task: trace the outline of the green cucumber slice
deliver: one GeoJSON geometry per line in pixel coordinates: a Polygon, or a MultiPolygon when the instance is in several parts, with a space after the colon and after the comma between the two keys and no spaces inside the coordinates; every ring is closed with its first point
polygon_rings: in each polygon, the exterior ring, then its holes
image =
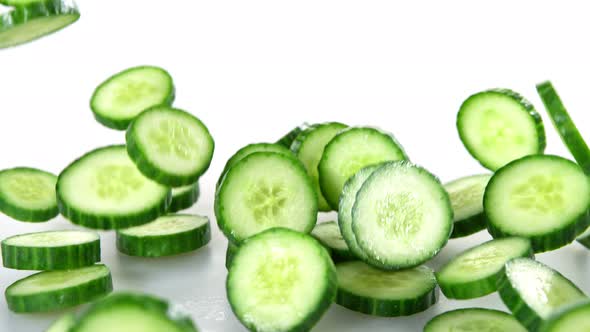
{"type": "Polygon", "coordinates": [[[0,171],[0,212],[20,221],[41,222],[49,220],[57,216],[59,212],[56,199],[55,188],[57,177],[50,173],[38,169],[22,167],[19,167],[0,171]]]}
{"type": "Polygon", "coordinates": [[[447,242],[453,227],[453,212],[448,195],[436,177],[424,169],[406,161],[387,162],[373,172],[358,191],[352,212],[352,228],[357,242],[366,255],[363,259],[369,264],[382,269],[390,270],[408,268],[420,265],[435,256],[447,242]]]}
{"type": "Polygon", "coordinates": [[[77,6],[73,0],[6,0],[1,3],[13,7],[10,11],[0,14],[0,49],[16,46],[35,40],[53,33],[66,27],[78,20],[80,16],[77,6]]]}
{"type": "Polygon", "coordinates": [[[199,183],[195,182],[194,184],[175,188],[172,188],[172,199],[169,207],[168,212],[172,213],[187,209],[191,207],[198,201],[200,194],[200,190],[199,183]]]}
{"type": "Polygon", "coordinates": [[[454,215],[454,223],[453,232],[450,238],[457,238],[470,235],[480,231],[486,228],[486,224],[485,215],[483,209],[483,198],[486,186],[493,174],[482,174],[459,178],[444,185],[449,195],[453,209],[454,215]]]}
{"type": "Polygon", "coordinates": [[[9,310],[19,313],[55,311],[76,306],[88,302],[105,295],[112,291],[112,284],[111,273],[107,267],[99,264],[78,269],[61,271],[47,271],[41,272],[15,282],[6,289],[5,295],[9,310]]]}
{"type": "Polygon", "coordinates": [[[336,303],[354,311],[372,315],[390,317],[411,315],[425,310],[436,303],[438,295],[434,271],[426,266],[422,266],[398,271],[386,271],[380,270],[359,261],[352,261],[340,263],[336,265],[338,280],[338,291],[336,303]]]}
{"type": "Polygon", "coordinates": [[[536,88],[554,125],[562,140],[579,165],[583,168],[586,174],[590,174],[590,150],[566,109],[551,82],[547,81],[537,85],[536,88]]]}
{"type": "Polygon", "coordinates": [[[339,199],[344,185],[347,180],[358,171],[367,166],[380,163],[386,161],[391,161],[407,159],[405,152],[392,135],[374,128],[362,127],[351,127],[340,132],[325,146],[323,155],[318,166],[319,180],[322,194],[332,209],[338,210],[339,199]]]}
{"type": "Polygon", "coordinates": [[[498,282],[498,290],[502,300],[520,322],[531,331],[537,331],[540,325],[559,309],[566,305],[578,302],[587,298],[582,291],[569,280],[558,272],[541,263],[528,258],[516,258],[505,264],[504,273],[498,282]]]}
{"type": "Polygon", "coordinates": [[[7,238],[1,242],[3,263],[4,267],[13,269],[26,270],[58,270],[73,269],[92,265],[100,260],[100,240],[99,235],[93,232],[72,230],[64,230],[62,231],[50,231],[18,235],[7,238]]]}
{"type": "Polygon", "coordinates": [[[208,169],[212,159],[214,150],[214,142],[206,126],[197,118],[185,111],[165,106],[156,106],[141,113],[132,123],[126,133],[127,150],[131,159],[145,176],[159,183],[173,187],[182,186],[192,184],[208,169]]]}
{"type": "Polygon", "coordinates": [[[148,295],[128,293],[115,293],[97,302],[82,315],[70,332],[179,332],[197,332],[197,328],[193,323],[191,319],[173,310],[166,301],[156,297],[148,295]]]}
{"type": "Polygon", "coordinates": [[[479,332],[528,332],[512,315],[501,311],[481,308],[466,308],[464,309],[457,309],[440,314],[429,321],[424,328],[423,332],[479,332]]]}
{"type": "Polygon", "coordinates": [[[436,274],[439,285],[443,293],[447,298],[462,299],[468,299],[481,297],[496,291],[498,281],[502,276],[505,263],[513,258],[522,257],[533,257],[533,254],[530,241],[524,238],[518,238],[512,237],[492,240],[477,246],[469,249],[455,257],[445,264],[436,274]]]}
{"type": "Polygon", "coordinates": [[[304,122],[303,124],[294,128],[287,133],[276,142],[276,144],[280,145],[287,148],[290,148],[293,142],[299,134],[309,127],[309,124],[304,122]]]}
{"type": "Polygon", "coordinates": [[[328,222],[318,223],[311,232],[311,235],[317,239],[330,253],[334,261],[345,261],[352,260],[356,258],[350,251],[340,232],[338,224],[334,221],[330,221],[328,222]]]}
{"type": "Polygon", "coordinates": [[[309,331],[327,310],[333,301],[337,291],[336,270],[327,252],[316,240],[309,236],[285,228],[273,228],[247,239],[241,244],[230,266],[226,284],[228,299],[234,313],[244,326],[252,331],[309,331]]]}
{"type": "Polygon", "coordinates": [[[484,197],[484,208],[488,222],[488,230],[494,238],[508,236],[526,237],[530,239],[535,252],[543,252],[559,248],[573,241],[589,224],[588,208],[590,204],[590,181],[581,168],[573,162],[557,156],[543,155],[536,155],[522,158],[512,162],[497,171],[487,185],[484,197]]]}
{"type": "Polygon", "coordinates": [[[149,108],[159,105],[171,105],[175,96],[175,90],[172,78],[166,70],[153,66],[139,66],[124,70],[115,74],[99,85],[92,95],[90,105],[96,120],[108,128],[119,130],[126,130],[137,115],[149,108]]]}
{"type": "Polygon", "coordinates": [[[566,306],[552,315],[541,328],[540,332],[588,331],[590,328],[590,301],[586,300],[575,304],[566,306]]]}
{"type": "Polygon", "coordinates": [[[237,253],[239,247],[237,245],[230,242],[228,242],[228,245],[226,251],[226,256],[225,265],[228,270],[230,266],[236,253],[237,253]]]}
{"type": "Polygon", "coordinates": [[[65,314],[54,322],[45,332],[69,332],[76,322],[76,318],[75,318],[74,314],[65,314]]]}
{"type": "Polygon", "coordinates": [[[542,120],[532,104],[516,92],[506,89],[494,89],[477,93],[469,97],[461,106],[457,116],[457,128],[462,142],[470,154],[485,167],[493,171],[498,169],[513,160],[518,159],[527,155],[543,153],[546,145],[544,128],[542,120]]]}
{"type": "Polygon", "coordinates": [[[126,228],[146,223],[165,213],[170,203],[171,195],[169,188],[152,181],[142,175],[129,158],[125,146],[121,145],[100,148],[92,151],[70,164],[59,176],[57,184],[57,195],[60,211],[64,216],[74,223],[90,228],[101,229],[111,229],[126,228]]]}
{"type": "Polygon", "coordinates": [[[317,198],[310,179],[300,162],[294,158],[271,152],[257,152],[249,155],[238,162],[230,168],[216,194],[215,205],[215,213],[219,227],[231,242],[239,243],[246,238],[270,228],[277,227],[283,227],[306,233],[312,230],[317,220],[317,198]]]}
{"type": "Polygon", "coordinates": [[[576,238],[576,241],[584,246],[589,249],[590,249],[590,227],[589,227],[581,234],[576,238]]]}
{"type": "Polygon", "coordinates": [[[303,164],[312,180],[318,196],[318,206],[320,211],[331,211],[332,207],[328,204],[321,191],[319,181],[318,166],[322,156],[325,147],[339,132],[348,127],[344,124],[335,122],[316,124],[305,130],[298,135],[291,145],[291,149],[303,164]]]}
{"type": "Polygon", "coordinates": [[[211,238],[211,233],[209,219],[203,216],[180,214],[173,214],[160,217],[151,223],[117,231],[117,247],[119,251],[131,256],[152,257],[160,257],[180,254],[196,250],[208,244],[211,238]]]}

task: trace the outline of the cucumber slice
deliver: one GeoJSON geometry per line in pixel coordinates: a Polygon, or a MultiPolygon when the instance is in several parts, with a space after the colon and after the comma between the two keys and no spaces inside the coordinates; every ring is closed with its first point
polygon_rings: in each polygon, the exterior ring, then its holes
{"type": "Polygon", "coordinates": [[[82,315],[70,332],[174,332],[198,332],[191,319],[176,312],[171,309],[166,301],[152,296],[129,293],[117,293],[109,296],[96,303],[82,315]]]}
{"type": "Polygon", "coordinates": [[[293,142],[299,134],[305,130],[309,127],[309,124],[305,123],[304,123],[299,126],[296,127],[291,130],[277,141],[276,144],[280,145],[287,148],[290,148],[293,142]]]}
{"type": "Polygon", "coordinates": [[[188,252],[199,249],[209,243],[211,236],[209,218],[195,215],[173,214],[160,217],[154,221],[143,225],[117,231],[117,247],[120,252],[133,256],[150,257],[158,257],[174,255],[188,252]]]}
{"type": "Polygon", "coordinates": [[[90,106],[97,121],[110,129],[126,130],[137,115],[149,108],[159,105],[171,105],[175,97],[175,90],[172,78],[168,72],[161,68],[153,66],[140,66],[127,69],[115,74],[99,85],[91,98],[90,106]]]}
{"type": "Polygon", "coordinates": [[[282,228],[273,228],[243,241],[230,266],[226,284],[228,299],[233,311],[242,324],[252,331],[309,331],[327,310],[334,299],[337,291],[336,270],[326,250],[310,236],[282,228]]]}
{"type": "Polygon", "coordinates": [[[359,261],[340,263],[336,265],[338,280],[338,291],[336,303],[354,311],[372,315],[390,317],[411,315],[425,310],[436,303],[438,293],[434,271],[426,266],[421,266],[410,269],[395,271],[385,271],[377,269],[359,261]]]}
{"type": "Polygon", "coordinates": [[[488,222],[488,230],[493,237],[514,236],[526,237],[530,239],[535,252],[541,252],[559,248],[573,241],[589,224],[588,208],[590,204],[590,181],[579,166],[573,162],[557,156],[543,155],[525,157],[510,163],[496,172],[486,187],[484,198],[484,208],[488,222]]]}
{"type": "Polygon", "coordinates": [[[76,306],[91,301],[112,291],[112,284],[111,273],[107,267],[101,264],[73,270],[59,271],[47,271],[41,272],[15,282],[6,289],[5,295],[9,310],[19,313],[55,311],[76,306]]]}
{"type": "Polygon", "coordinates": [[[520,322],[531,331],[537,331],[540,325],[546,320],[557,310],[565,305],[572,304],[587,298],[580,289],[558,272],[541,263],[528,258],[516,258],[505,264],[504,273],[498,282],[498,290],[502,300],[520,322]]]}
{"type": "Polygon", "coordinates": [[[230,266],[236,253],[237,253],[239,247],[236,245],[230,242],[229,241],[226,251],[226,256],[225,265],[228,270],[230,266]]]}
{"type": "Polygon", "coordinates": [[[173,187],[182,186],[192,184],[198,180],[200,176],[206,172],[212,160],[214,148],[214,141],[205,125],[197,118],[187,112],[165,106],[156,106],[141,113],[132,123],[126,133],[127,150],[131,159],[145,176],[159,183],[173,187]]]}
{"type": "Polygon", "coordinates": [[[45,332],[69,332],[76,322],[76,317],[72,314],[65,314],[54,322],[45,332]]]}
{"type": "Polygon", "coordinates": [[[589,249],[590,249],[590,227],[589,227],[581,234],[576,238],[576,241],[584,246],[589,249]]]}
{"type": "Polygon", "coordinates": [[[320,185],[322,194],[332,209],[338,209],[339,199],[345,182],[360,169],[370,165],[377,164],[386,161],[391,161],[407,159],[405,152],[392,135],[374,128],[362,127],[353,127],[342,131],[331,140],[326,146],[318,167],[320,185]]]}
{"type": "Polygon", "coordinates": [[[541,328],[540,331],[543,332],[586,331],[590,330],[590,301],[586,300],[572,305],[567,306],[553,314],[541,328]]]}
{"type": "Polygon", "coordinates": [[[65,230],[61,231],[50,231],[18,235],[10,237],[1,242],[3,263],[4,267],[8,268],[24,270],[58,270],[73,269],[92,265],[100,260],[100,240],[99,235],[93,232],[72,230],[65,230]]]}
{"type": "Polygon", "coordinates": [[[111,229],[126,228],[146,223],[165,213],[170,203],[171,195],[169,188],[156,183],[145,177],[139,172],[128,156],[124,145],[102,147],[92,151],[70,164],[59,176],[57,184],[57,196],[61,213],[72,222],[86,227],[98,229],[111,229]]]}
{"type": "Polygon", "coordinates": [[[583,168],[586,174],[590,174],[590,150],[566,109],[551,82],[547,81],[537,85],[536,88],[554,125],[562,140],[579,165],[583,168]]]}
{"type": "Polygon", "coordinates": [[[334,261],[345,261],[352,260],[356,258],[350,251],[340,232],[338,224],[334,221],[330,221],[317,224],[310,234],[317,239],[331,254],[334,261]]]}
{"type": "Polygon", "coordinates": [[[9,6],[13,6],[12,10],[5,13],[0,14],[0,49],[11,47],[23,44],[51,34],[62,29],[78,20],[80,16],[77,6],[73,0],[6,0],[1,2],[9,6]]]}
{"type": "Polygon", "coordinates": [[[453,212],[448,195],[438,180],[427,171],[406,161],[384,163],[367,179],[358,192],[352,212],[352,227],[356,240],[361,248],[366,254],[365,261],[378,268],[390,270],[408,268],[420,265],[435,256],[447,242],[453,227],[453,212]]]}
{"type": "Polygon", "coordinates": [[[481,92],[470,96],[461,106],[457,116],[457,128],[462,142],[470,154],[485,167],[493,171],[498,169],[511,161],[527,155],[543,153],[546,145],[545,134],[542,119],[530,102],[516,92],[505,89],[494,89],[481,92]]]}
{"type": "Polygon", "coordinates": [[[319,181],[318,166],[322,156],[325,146],[341,131],[348,127],[341,123],[333,122],[314,125],[300,133],[291,145],[291,149],[303,164],[312,180],[318,196],[318,206],[320,211],[331,211],[332,209],[323,196],[321,192],[319,181]]]}
{"type": "Polygon", "coordinates": [[[492,240],[467,250],[452,259],[441,268],[436,274],[439,285],[443,293],[447,298],[462,299],[468,299],[481,297],[496,291],[498,281],[502,275],[505,263],[513,258],[522,257],[533,257],[531,244],[528,239],[512,237],[492,240]]]}
{"type": "Polygon", "coordinates": [[[193,183],[195,184],[174,188],[172,188],[172,199],[169,207],[167,212],[176,212],[187,209],[191,207],[198,201],[200,194],[200,188],[198,182],[193,183]]]}
{"type": "Polygon", "coordinates": [[[317,220],[317,198],[310,179],[300,162],[294,158],[271,152],[257,152],[247,156],[230,168],[216,194],[215,205],[215,213],[219,227],[231,242],[238,243],[248,237],[270,228],[277,227],[283,227],[306,233],[312,230],[317,220]]]}
{"type": "Polygon", "coordinates": [[[470,332],[528,332],[512,315],[501,311],[481,308],[467,308],[449,311],[441,314],[435,317],[428,322],[424,328],[423,332],[470,332]]]}
{"type": "Polygon", "coordinates": [[[19,167],[0,171],[0,212],[20,221],[40,222],[50,220],[58,215],[58,210],[55,191],[55,187],[57,179],[55,175],[44,171],[32,168],[19,167]]]}
{"type": "Polygon", "coordinates": [[[453,232],[450,238],[456,238],[470,235],[480,231],[486,228],[486,224],[485,215],[483,209],[483,197],[486,186],[492,175],[490,174],[484,174],[480,175],[476,175],[459,178],[444,185],[445,189],[448,193],[450,198],[454,213],[454,223],[453,232]]]}

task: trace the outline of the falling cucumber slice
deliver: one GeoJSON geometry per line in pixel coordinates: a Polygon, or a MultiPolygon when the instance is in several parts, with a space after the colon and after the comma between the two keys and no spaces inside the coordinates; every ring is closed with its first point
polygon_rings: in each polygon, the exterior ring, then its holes
{"type": "Polygon", "coordinates": [[[45,332],[69,332],[76,322],[76,319],[74,314],[65,314],[54,322],[45,332]]]}
{"type": "Polygon", "coordinates": [[[446,312],[435,317],[428,322],[424,328],[423,332],[528,332],[513,316],[505,312],[495,310],[480,308],[466,308],[464,309],[459,309],[446,312]]]}
{"type": "Polygon", "coordinates": [[[356,258],[349,249],[341,234],[338,224],[334,221],[330,221],[317,224],[310,234],[317,239],[330,253],[335,262],[353,260],[356,258]]]}
{"type": "Polygon", "coordinates": [[[168,209],[168,212],[177,212],[192,207],[198,200],[200,195],[200,191],[199,182],[194,183],[194,184],[176,188],[172,188],[172,200],[168,209]]]}
{"type": "Polygon", "coordinates": [[[34,168],[19,167],[0,171],[0,212],[20,221],[39,222],[47,221],[58,215],[58,208],[55,189],[57,177],[50,173],[34,168]]]}
{"type": "Polygon", "coordinates": [[[444,185],[445,189],[449,195],[454,214],[454,219],[453,232],[450,238],[457,238],[470,235],[480,231],[486,228],[486,224],[485,215],[483,209],[483,198],[486,186],[492,175],[490,174],[482,174],[459,178],[444,185]]]}
{"type": "Polygon", "coordinates": [[[539,332],[558,332],[581,331],[588,331],[590,328],[590,301],[586,300],[572,305],[567,306],[554,313],[541,328],[539,332]]]}
{"type": "Polygon", "coordinates": [[[309,128],[309,124],[308,123],[304,123],[294,128],[287,133],[276,142],[276,144],[280,145],[287,148],[290,148],[293,142],[299,134],[308,128],[309,128]]]}

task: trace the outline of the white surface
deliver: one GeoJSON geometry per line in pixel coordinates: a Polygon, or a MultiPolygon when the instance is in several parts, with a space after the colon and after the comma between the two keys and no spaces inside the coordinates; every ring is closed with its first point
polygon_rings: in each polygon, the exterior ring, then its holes
{"type": "MultiPolygon", "coordinates": [[[[584,1],[497,1],[493,3],[469,1],[262,1],[226,1],[80,0],[82,18],[78,23],[58,34],[26,46],[0,51],[0,168],[23,165],[43,168],[57,173],[73,159],[98,146],[123,142],[123,133],[104,128],[94,121],[88,106],[90,95],[97,84],[114,72],[138,64],[156,64],[168,69],[176,80],[177,106],[192,111],[207,124],[217,142],[213,165],[202,181],[202,199],[192,211],[213,217],[213,185],[226,159],[245,143],[273,140],[301,121],[314,122],[336,120],[351,124],[378,125],[396,134],[412,159],[446,180],[483,171],[461,145],[454,127],[455,115],[460,103],[471,93],[491,87],[508,87],[525,94],[543,114],[548,134],[548,152],[568,155],[545,114],[534,87],[540,80],[552,79],[582,131],[588,131],[590,59],[587,36],[590,26],[584,1]]],[[[191,313],[204,332],[244,331],[232,315],[224,296],[224,258],[226,242],[216,229],[210,247],[184,256],[154,260],[131,258],[115,252],[112,233],[103,233],[103,261],[112,268],[116,290],[141,290],[164,296],[191,313]]],[[[473,301],[448,301],[442,296],[438,305],[421,314],[406,318],[374,318],[333,306],[314,331],[420,331],[424,323],[434,315],[455,307],[480,306],[504,309],[496,294],[473,301]]],[[[590,252],[575,244],[538,258],[559,270],[590,293],[590,252]]],[[[14,315],[0,302],[0,331],[41,331],[58,315],[14,315]]],[[[62,218],[43,224],[20,223],[0,215],[0,237],[46,229],[74,228],[62,218]]],[[[431,265],[435,267],[458,251],[490,237],[483,234],[452,242],[431,265]]],[[[0,289],[30,273],[1,269],[0,289]]]]}

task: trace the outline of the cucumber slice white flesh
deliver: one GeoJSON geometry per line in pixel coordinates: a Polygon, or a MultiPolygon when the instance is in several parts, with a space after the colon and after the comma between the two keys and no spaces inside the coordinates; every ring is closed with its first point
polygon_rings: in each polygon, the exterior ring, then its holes
{"type": "Polygon", "coordinates": [[[515,92],[507,89],[495,89],[478,93],[471,96],[462,104],[457,117],[457,127],[461,140],[471,155],[485,167],[493,171],[498,169],[511,161],[527,155],[542,153],[545,147],[545,133],[541,117],[536,111],[531,103],[515,92]]]}
{"type": "Polygon", "coordinates": [[[540,332],[558,332],[581,331],[590,331],[590,301],[586,300],[572,305],[566,306],[562,309],[552,315],[545,324],[541,327],[540,332]]]}
{"type": "Polygon", "coordinates": [[[194,183],[194,184],[176,188],[172,188],[172,199],[169,207],[168,212],[172,213],[187,209],[191,207],[198,201],[200,194],[200,187],[198,182],[194,183]]]}
{"type": "Polygon", "coordinates": [[[307,233],[313,229],[317,220],[317,198],[310,179],[300,162],[294,158],[271,152],[256,152],[244,158],[230,168],[216,194],[215,205],[215,212],[218,224],[220,228],[230,241],[237,243],[248,237],[267,229],[275,227],[283,227],[307,233]]]}
{"type": "Polygon", "coordinates": [[[425,310],[436,303],[438,291],[436,287],[436,280],[433,270],[425,266],[397,271],[386,271],[380,270],[359,261],[340,263],[336,265],[338,280],[338,292],[336,303],[352,310],[372,315],[390,317],[411,315],[425,310]]]}
{"type": "Polygon", "coordinates": [[[45,36],[64,28],[78,20],[80,16],[77,6],[73,0],[25,0],[21,1],[15,0],[10,1],[2,1],[2,3],[9,6],[13,6],[10,11],[0,14],[0,49],[20,45],[45,36]]]}
{"type": "Polygon", "coordinates": [[[476,175],[459,178],[444,185],[449,195],[453,209],[454,215],[454,226],[451,238],[463,237],[477,232],[486,228],[485,215],[483,209],[483,198],[486,186],[492,175],[490,174],[484,174],[480,175],[476,175]]]}
{"type": "Polygon", "coordinates": [[[355,257],[350,251],[340,232],[338,224],[334,221],[330,221],[317,224],[310,234],[317,239],[322,245],[328,249],[334,261],[345,261],[354,259],[355,257]]]}
{"type": "Polygon", "coordinates": [[[447,242],[452,231],[453,223],[453,212],[448,195],[438,180],[427,171],[406,161],[384,163],[367,179],[358,192],[352,212],[352,228],[357,242],[366,255],[366,262],[381,269],[401,269],[420,265],[435,256],[447,242]]]}
{"type": "Polygon", "coordinates": [[[563,246],[571,242],[589,225],[588,208],[590,204],[590,181],[581,168],[573,162],[560,157],[547,155],[526,156],[510,163],[496,172],[486,187],[484,198],[484,208],[488,222],[488,230],[494,237],[517,236],[530,238],[535,252],[541,252],[555,249],[563,246]]]}
{"type": "Polygon", "coordinates": [[[320,211],[331,211],[332,209],[323,196],[320,188],[319,181],[318,166],[322,156],[325,146],[332,140],[334,136],[347,127],[347,126],[341,123],[333,122],[314,125],[300,133],[291,145],[291,149],[296,155],[298,159],[302,162],[313,182],[318,196],[318,206],[320,211]]]}
{"type": "Polygon", "coordinates": [[[326,146],[318,167],[319,177],[319,181],[322,193],[329,205],[334,209],[338,209],[339,198],[342,192],[343,187],[346,181],[360,169],[370,165],[377,164],[386,161],[391,161],[407,159],[405,152],[392,135],[373,128],[363,127],[354,127],[344,130],[334,137],[326,146]]]}
{"type": "Polygon", "coordinates": [[[336,295],[337,285],[335,268],[326,250],[313,237],[283,228],[274,228],[247,239],[240,246],[230,266],[226,286],[229,301],[233,311],[242,324],[252,331],[309,331],[330,306],[336,295]]]}
{"type": "Polygon", "coordinates": [[[91,151],[71,164],[60,174],[57,184],[57,196],[61,213],[72,222],[89,228],[106,229],[126,228],[146,223],[165,213],[170,201],[170,189],[151,180],[142,175],[129,158],[125,146],[109,146],[91,151]]]}
{"type": "Polygon", "coordinates": [[[504,264],[511,259],[519,257],[532,257],[532,250],[530,240],[523,238],[504,238],[493,240],[469,249],[455,257],[443,266],[436,274],[438,282],[443,293],[447,298],[466,299],[481,297],[496,291],[498,281],[503,273],[504,264]]]}
{"type": "Polygon", "coordinates": [[[504,274],[499,283],[499,294],[503,301],[521,323],[531,331],[536,331],[542,323],[558,310],[566,305],[572,304],[587,298],[581,290],[577,288],[574,284],[556,271],[543,264],[528,258],[516,258],[506,263],[504,274]]]}
{"type": "Polygon", "coordinates": [[[45,332],[70,332],[71,328],[75,325],[76,321],[75,315],[71,314],[65,314],[54,322],[45,332]]]}
{"type": "Polygon", "coordinates": [[[58,208],[56,199],[55,188],[57,177],[50,173],[34,168],[19,167],[0,171],[0,212],[20,221],[40,222],[49,220],[58,215],[58,208]]]}
{"type": "Polygon", "coordinates": [[[133,121],[126,134],[127,150],[130,157],[145,176],[159,183],[173,187],[182,186],[192,184],[208,169],[213,156],[214,142],[207,128],[200,120],[189,113],[181,110],[164,106],[156,106],[143,112],[133,121]]]}
{"type": "Polygon", "coordinates": [[[175,90],[172,78],[168,72],[161,68],[153,66],[140,66],[127,69],[115,74],[99,85],[95,91],[91,99],[91,108],[97,121],[109,128],[120,130],[126,130],[135,117],[148,108],[159,105],[171,105],[174,99],[175,94],[175,90]]]}
{"type": "Polygon", "coordinates": [[[466,308],[446,312],[435,317],[428,322],[424,328],[423,332],[515,332],[527,332],[527,329],[522,326],[512,315],[501,311],[481,308],[466,308]]]}

